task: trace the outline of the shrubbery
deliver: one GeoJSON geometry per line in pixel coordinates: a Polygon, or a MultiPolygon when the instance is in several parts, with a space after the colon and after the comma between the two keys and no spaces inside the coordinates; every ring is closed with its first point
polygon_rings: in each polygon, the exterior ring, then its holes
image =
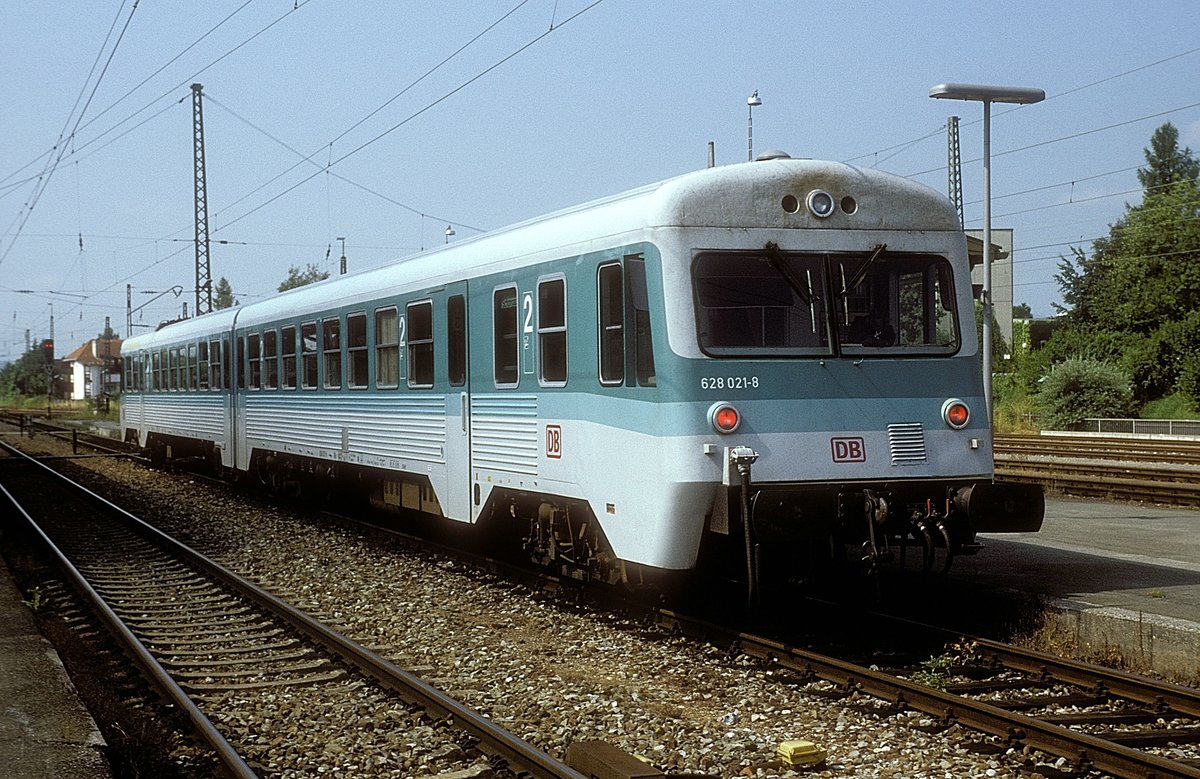
{"type": "Polygon", "coordinates": [[[1090,417],[1127,417],[1133,413],[1133,395],[1129,377],[1118,368],[1110,364],[1087,359],[1069,359],[1055,366],[1042,383],[1039,399],[1042,427],[1049,429],[1065,430],[1090,417]]]}

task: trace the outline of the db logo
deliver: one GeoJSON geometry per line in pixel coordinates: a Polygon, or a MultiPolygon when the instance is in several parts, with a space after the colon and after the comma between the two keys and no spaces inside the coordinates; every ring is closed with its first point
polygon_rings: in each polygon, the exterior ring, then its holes
{"type": "Polygon", "coordinates": [[[832,461],[842,463],[865,462],[866,458],[864,438],[859,437],[836,437],[831,439],[832,461]]]}
{"type": "Polygon", "coordinates": [[[562,456],[561,425],[546,425],[545,450],[547,458],[560,459],[562,456]]]}

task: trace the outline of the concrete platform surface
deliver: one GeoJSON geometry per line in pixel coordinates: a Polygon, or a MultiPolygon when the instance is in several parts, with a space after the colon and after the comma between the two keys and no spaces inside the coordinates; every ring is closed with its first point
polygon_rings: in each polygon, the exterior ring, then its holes
{"type": "Polygon", "coordinates": [[[979,536],[985,547],[976,557],[955,560],[951,578],[1046,595],[1057,607],[1060,628],[1072,632],[1081,643],[1097,649],[1118,648],[1132,661],[1168,675],[1200,679],[1200,510],[1100,502],[1067,498],[1048,498],[1043,529],[1037,534],[995,534],[979,536]]]}
{"type": "Polygon", "coordinates": [[[24,779],[111,779],[112,773],[102,752],[105,742],[90,715],[82,705],[53,647],[39,634],[29,607],[24,604],[7,568],[0,564],[0,765],[3,776],[24,779]]]}

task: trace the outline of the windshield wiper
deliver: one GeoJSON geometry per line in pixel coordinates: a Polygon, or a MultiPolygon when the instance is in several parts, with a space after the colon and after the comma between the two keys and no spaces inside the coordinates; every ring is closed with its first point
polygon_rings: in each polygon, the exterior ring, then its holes
{"type": "Polygon", "coordinates": [[[798,275],[795,270],[785,259],[783,253],[775,242],[768,241],[763,247],[764,255],[772,267],[785,278],[791,288],[805,305],[812,306],[812,293],[805,279],[798,275]]]}
{"type": "Polygon", "coordinates": [[[840,296],[844,298],[849,296],[861,283],[865,277],[868,269],[882,254],[886,249],[888,245],[882,243],[874,247],[871,253],[859,267],[855,271],[847,283],[843,275],[843,288],[840,292],[840,296]]]}

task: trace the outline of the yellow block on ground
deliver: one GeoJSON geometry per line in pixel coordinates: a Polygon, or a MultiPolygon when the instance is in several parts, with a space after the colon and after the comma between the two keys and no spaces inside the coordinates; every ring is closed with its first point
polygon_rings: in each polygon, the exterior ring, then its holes
{"type": "Polygon", "coordinates": [[[806,765],[814,765],[824,761],[827,755],[826,750],[807,740],[793,740],[781,743],[777,749],[777,755],[784,764],[789,766],[806,765]]]}

